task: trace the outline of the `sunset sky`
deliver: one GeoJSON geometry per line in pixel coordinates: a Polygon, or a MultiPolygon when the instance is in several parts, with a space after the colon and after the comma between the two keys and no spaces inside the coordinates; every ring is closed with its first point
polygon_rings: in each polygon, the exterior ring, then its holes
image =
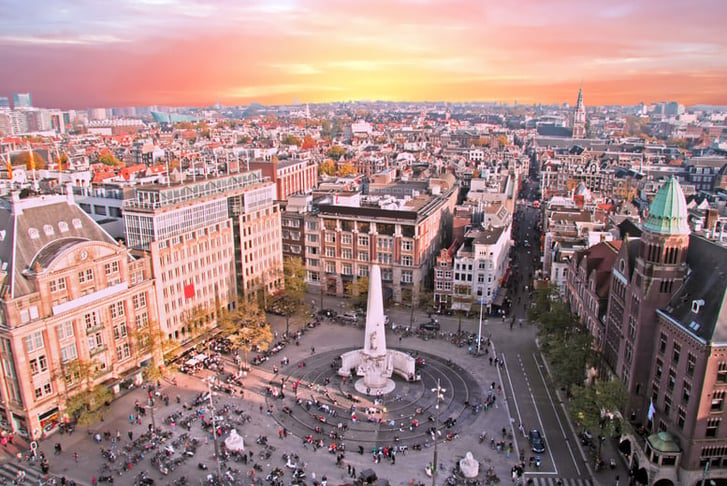
{"type": "Polygon", "coordinates": [[[586,105],[676,100],[687,105],[696,103],[727,104],[727,0],[195,0],[0,0],[0,97],[30,91],[35,106],[69,108],[164,105],[246,104],[252,101],[273,104],[358,100],[418,100],[534,102],[574,102],[582,80],[586,105]]]}

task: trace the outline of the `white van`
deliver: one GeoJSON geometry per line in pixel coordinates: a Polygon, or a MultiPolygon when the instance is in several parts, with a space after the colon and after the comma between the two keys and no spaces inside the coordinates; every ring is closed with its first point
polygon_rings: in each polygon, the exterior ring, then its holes
{"type": "Polygon", "coordinates": [[[359,317],[360,317],[358,313],[351,311],[342,314],[341,317],[343,320],[355,322],[358,321],[359,317]]]}

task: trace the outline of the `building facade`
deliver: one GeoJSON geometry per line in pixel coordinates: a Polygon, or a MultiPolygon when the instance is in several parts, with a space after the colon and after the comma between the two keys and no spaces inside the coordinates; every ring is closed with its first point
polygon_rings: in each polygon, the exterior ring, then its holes
{"type": "Polygon", "coordinates": [[[0,345],[2,361],[0,427],[34,439],[51,430],[66,416],[65,405],[68,396],[89,386],[103,384],[118,393],[122,380],[140,380],[141,367],[152,360],[152,334],[157,316],[149,261],[142,255],[135,257],[106,233],[74,203],[72,196],[40,196],[21,199],[14,192],[10,199],[0,199],[0,252],[3,299],[0,303],[0,345]],[[80,371],[85,365],[88,376],[81,376],[80,371]]]}
{"type": "Polygon", "coordinates": [[[128,247],[150,252],[153,273],[158,282],[156,288],[161,328],[167,338],[180,344],[191,340],[215,320],[220,309],[233,307],[239,294],[247,297],[264,288],[278,288],[282,273],[282,256],[280,252],[280,214],[274,199],[275,186],[263,179],[259,171],[244,173],[172,185],[151,184],[137,187],[132,198],[124,201],[123,213],[128,247]]]}

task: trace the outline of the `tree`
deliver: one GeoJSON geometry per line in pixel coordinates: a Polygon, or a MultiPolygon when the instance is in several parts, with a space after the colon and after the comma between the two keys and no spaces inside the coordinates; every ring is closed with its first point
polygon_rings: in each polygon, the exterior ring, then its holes
{"type": "Polygon", "coordinates": [[[303,144],[300,138],[294,135],[290,134],[289,134],[285,136],[284,136],[281,142],[284,145],[294,145],[299,147],[303,144]]]}
{"type": "Polygon", "coordinates": [[[315,147],[316,143],[312,136],[308,135],[306,135],[303,140],[301,147],[303,149],[311,149],[315,147]]]}
{"type": "Polygon", "coordinates": [[[65,377],[67,385],[77,381],[83,387],[78,393],[74,393],[66,403],[66,412],[70,415],[80,424],[88,424],[97,421],[100,417],[98,409],[112,399],[112,393],[108,388],[102,385],[94,385],[93,381],[99,375],[98,362],[94,361],[85,361],[80,359],[76,359],[68,363],[65,367],[65,377]]]}
{"type": "Polygon", "coordinates": [[[106,149],[101,151],[98,155],[98,162],[105,165],[118,167],[123,165],[123,162],[118,159],[111,151],[106,149]]]}
{"type": "MultiPolygon", "coordinates": [[[[601,437],[607,430],[612,437],[620,434],[623,419],[622,413],[628,401],[628,393],[620,380],[607,380],[588,385],[579,385],[572,388],[572,397],[569,403],[569,415],[584,428],[592,432],[598,430],[601,437]]],[[[597,456],[600,456],[601,439],[597,440],[597,456]]]]}
{"type": "Polygon", "coordinates": [[[597,361],[597,357],[592,348],[592,336],[585,327],[581,325],[577,318],[572,315],[567,305],[561,301],[556,286],[550,285],[536,290],[534,305],[529,311],[529,318],[537,322],[543,352],[551,364],[551,370],[556,381],[570,392],[573,387],[584,384],[586,376],[586,368],[597,361]]]}
{"type": "Polygon", "coordinates": [[[319,174],[324,174],[330,176],[335,175],[336,171],[336,167],[335,163],[331,160],[327,159],[319,165],[319,174]]]}
{"type": "Polygon", "coordinates": [[[506,146],[508,143],[508,139],[506,135],[502,134],[497,137],[497,138],[499,146],[502,147],[506,146]]]}
{"type": "Polygon", "coordinates": [[[366,308],[368,299],[369,280],[369,276],[360,276],[353,281],[350,288],[352,296],[351,297],[351,301],[354,306],[361,308],[366,308]]]}
{"type": "Polygon", "coordinates": [[[356,170],[353,164],[349,162],[341,164],[338,168],[338,175],[344,177],[354,175],[356,174],[356,170]]]}
{"type": "Polygon", "coordinates": [[[326,156],[332,159],[337,160],[339,159],[346,154],[346,149],[342,146],[338,145],[334,145],[326,152],[326,156]]]}
{"type": "Polygon", "coordinates": [[[292,316],[296,314],[303,308],[305,295],[307,288],[305,280],[306,270],[301,258],[290,257],[285,259],[283,263],[284,283],[284,289],[278,296],[278,300],[277,304],[286,319],[286,336],[289,332],[289,321],[292,316]]]}
{"type": "MultiPolygon", "coordinates": [[[[12,166],[25,166],[29,170],[31,170],[31,166],[30,153],[27,151],[23,151],[15,156],[12,160],[12,166]]],[[[46,168],[47,164],[45,158],[40,154],[34,151],[33,152],[33,164],[36,170],[40,170],[46,168]]]]}
{"type": "Polygon", "coordinates": [[[234,310],[230,311],[225,310],[220,312],[220,316],[218,320],[218,325],[229,338],[233,346],[239,348],[243,351],[245,364],[247,362],[247,353],[253,348],[257,346],[264,350],[268,347],[273,337],[269,326],[265,321],[265,314],[256,303],[252,303],[240,298],[234,310]]]}

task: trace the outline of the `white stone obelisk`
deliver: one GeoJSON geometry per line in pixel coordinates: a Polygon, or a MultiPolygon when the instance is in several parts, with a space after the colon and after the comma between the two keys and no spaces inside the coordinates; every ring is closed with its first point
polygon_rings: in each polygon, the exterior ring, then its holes
{"type": "Polygon", "coordinates": [[[379,265],[372,265],[369,277],[369,286],[367,304],[367,311],[365,327],[364,353],[371,357],[385,356],[387,352],[385,329],[385,317],[383,303],[383,298],[381,280],[381,271],[379,265]]]}
{"type": "Polygon", "coordinates": [[[364,393],[368,395],[391,393],[397,386],[391,378],[394,371],[408,381],[418,380],[414,358],[407,353],[397,350],[387,350],[385,328],[386,318],[384,312],[380,266],[372,265],[370,270],[366,320],[364,334],[364,348],[346,352],[341,355],[341,366],[337,373],[342,376],[350,376],[353,371],[364,378],[355,381],[354,387],[360,393],[364,393]]]}
{"type": "Polygon", "coordinates": [[[388,388],[394,383],[390,381],[391,371],[388,366],[385,330],[385,317],[383,309],[383,299],[381,281],[381,273],[379,265],[372,265],[369,277],[369,287],[365,328],[364,345],[361,358],[361,365],[363,369],[363,383],[367,389],[374,390],[388,388]]]}

